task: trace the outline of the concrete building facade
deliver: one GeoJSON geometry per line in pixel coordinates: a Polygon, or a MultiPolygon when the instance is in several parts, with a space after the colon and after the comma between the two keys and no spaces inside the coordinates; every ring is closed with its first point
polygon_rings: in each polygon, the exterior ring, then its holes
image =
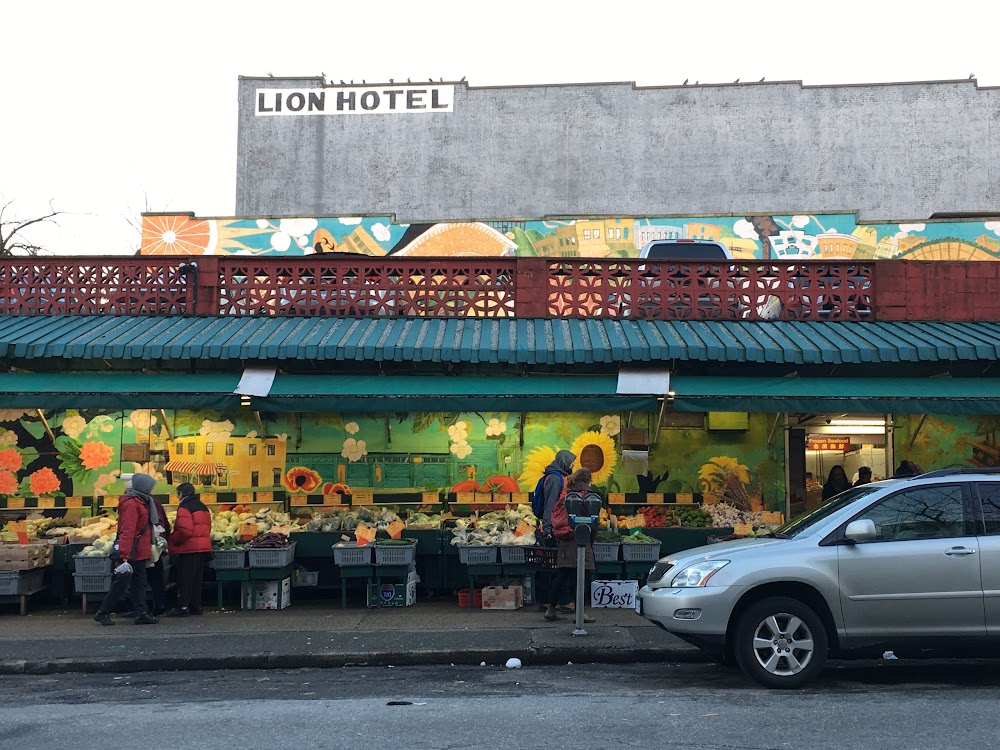
{"type": "Polygon", "coordinates": [[[639,88],[629,83],[478,88],[464,84],[397,84],[324,87],[322,79],[240,78],[236,214],[240,216],[391,214],[400,222],[566,216],[701,215],[767,212],[857,212],[860,220],[901,221],[962,212],[997,213],[1000,202],[1000,89],[978,87],[975,81],[809,87],[796,82],[639,88]]]}

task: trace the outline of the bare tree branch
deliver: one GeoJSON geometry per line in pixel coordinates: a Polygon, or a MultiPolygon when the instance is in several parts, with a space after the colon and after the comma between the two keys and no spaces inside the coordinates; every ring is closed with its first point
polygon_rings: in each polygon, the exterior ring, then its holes
{"type": "Polygon", "coordinates": [[[53,201],[49,201],[49,212],[45,214],[28,219],[10,219],[4,220],[4,215],[13,204],[13,199],[0,207],[0,257],[8,257],[20,254],[34,256],[45,253],[45,249],[24,236],[24,231],[33,226],[46,223],[58,225],[57,217],[61,216],[63,212],[56,210],[53,205],[53,201]]]}

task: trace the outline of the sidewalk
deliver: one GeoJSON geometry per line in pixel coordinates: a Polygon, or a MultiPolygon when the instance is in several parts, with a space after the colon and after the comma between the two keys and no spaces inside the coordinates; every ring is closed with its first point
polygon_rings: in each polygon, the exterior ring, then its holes
{"type": "Polygon", "coordinates": [[[161,617],[157,626],[138,626],[120,616],[115,627],[102,627],[78,608],[42,608],[21,617],[11,608],[0,610],[0,673],[127,672],[150,670],[194,670],[450,664],[502,664],[514,656],[526,664],[655,662],[707,660],[701,651],[664,632],[629,610],[592,610],[598,622],[585,626],[589,635],[573,637],[574,620],[568,614],[555,623],[547,623],[533,605],[514,611],[488,611],[459,608],[453,599],[433,599],[406,608],[340,609],[337,601],[303,600],[282,611],[205,610],[205,616],[180,619],[161,617]]]}

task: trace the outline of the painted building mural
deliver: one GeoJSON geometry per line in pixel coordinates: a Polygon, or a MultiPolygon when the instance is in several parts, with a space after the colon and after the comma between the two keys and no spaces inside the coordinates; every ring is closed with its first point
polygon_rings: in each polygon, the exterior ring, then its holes
{"type": "Polygon", "coordinates": [[[186,214],[148,214],[143,216],[140,255],[277,255],[296,256],[338,252],[371,256],[448,257],[482,256],[487,257],[636,257],[647,242],[658,239],[705,239],[723,242],[737,259],[821,259],[1000,260],[1000,221],[940,221],[858,224],[854,213],[815,215],[777,215],[625,218],[585,218],[398,224],[389,216],[301,218],[199,218],[186,214]]]}
{"type": "MultiPolygon", "coordinates": [[[[312,494],[344,493],[344,487],[391,493],[531,492],[558,449],[567,448],[577,455],[577,465],[591,469],[595,485],[607,493],[702,493],[738,501],[748,507],[784,509],[783,459],[780,446],[768,445],[768,415],[751,415],[747,430],[717,433],[699,429],[663,430],[650,452],[623,450],[622,415],[615,413],[513,413],[495,412],[370,415],[310,414],[262,415],[267,435],[259,434],[260,425],[237,414],[143,409],[128,411],[74,410],[46,413],[44,422],[36,410],[0,410],[0,497],[117,496],[125,490],[120,474],[144,471],[159,480],[153,493],[169,495],[180,482],[190,481],[204,492],[267,491],[312,494]]],[[[638,419],[655,419],[655,415],[638,415],[638,419]]]]}

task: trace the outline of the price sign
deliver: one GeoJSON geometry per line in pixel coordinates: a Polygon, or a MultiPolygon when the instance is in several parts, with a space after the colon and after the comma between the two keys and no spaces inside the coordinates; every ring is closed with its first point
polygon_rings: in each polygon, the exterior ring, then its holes
{"type": "Polygon", "coordinates": [[[40,509],[51,509],[55,507],[55,498],[50,496],[43,496],[38,498],[38,503],[37,507],[40,509]]]}
{"type": "Polygon", "coordinates": [[[237,492],[236,495],[237,501],[236,499],[237,504],[250,504],[254,502],[254,496],[252,492],[237,492]]]}
{"type": "Polygon", "coordinates": [[[625,493],[608,493],[608,500],[609,504],[625,504],[625,493]]]}
{"type": "Polygon", "coordinates": [[[103,503],[103,507],[108,508],[114,508],[118,507],[119,501],[118,497],[106,497],[103,503]]]}
{"type": "Polygon", "coordinates": [[[291,506],[295,507],[299,507],[306,506],[308,503],[307,495],[300,493],[296,493],[291,496],[290,501],[291,506]]]}
{"type": "Polygon", "coordinates": [[[375,539],[376,529],[371,528],[364,524],[359,524],[355,530],[355,534],[358,546],[364,546],[371,543],[375,539]]]}
{"type": "Polygon", "coordinates": [[[440,503],[440,497],[439,493],[433,492],[423,492],[422,495],[422,504],[436,504],[440,503]]]}
{"type": "Polygon", "coordinates": [[[515,536],[522,536],[534,533],[536,527],[524,520],[521,520],[518,524],[514,532],[515,536]]]}
{"type": "Polygon", "coordinates": [[[374,490],[358,490],[356,489],[352,491],[352,505],[370,505],[374,503],[374,490]]]}
{"type": "Polygon", "coordinates": [[[473,492],[473,502],[477,504],[489,504],[494,501],[492,493],[487,492],[473,492]]]}
{"type": "Polygon", "coordinates": [[[749,536],[752,531],[752,527],[747,524],[737,524],[733,526],[734,530],[734,534],[738,536],[749,536]]]}
{"type": "Polygon", "coordinates": [[[386,530],[391,539],[399,539],[402,535],[403,530],[405,529],[405,525],[403,521],[397,518],[397,519],[387,526],[386,530]]]}
{"type": "Polygon", "coordinates": [[[65,506],[68,508],[83,508],[83,497],[65,497],[65,506]]]}
{"type": "Polygon", "coordinates": [[[217,503],[217,498],[216,493],[200,493],[199,498],[203,504],[213,504],[217,503]]]}
{"type": "Polygon", "coordinates": [[[459,504],[471,504],[475,502],[475,493],[471,492],[460,492],[456,494],[456,502],[459,504]]]}
{"type": "Polygon", "coordinates": [[[16,533],[27,533],[27,525],[26,521],[12,521],[7,524],[7,528],[9,532],[16,533]]]}
{"type": "Polygon", "coordinates": [[[644,523],[644,518],[640,515],[638,516],[633,516],[625,518],[625,524],[626,528],[631,529],[641,529],[644,523]]]}
{"type": "Polygon", "coordinates": [[[9,497],[7,500],[7,509],[23,509],[25,506],[24,502],[24,498],[19,498],[9,497]]]}
{"type": "Polygon", "coordinates": [[[692,493],[677,493],[675,496],[675,502],[678,504],[691,504],[695,501],[692,493]]]}
{"type": "Polygon", "coordinates": [[[663,504],[664,500],[664,496],[663,493],[646,493],[646,500],[647,504],[663,504]]]}
{"type": "Polygon", "coordinates": [[[239,535],[243,540],[252,539],[257,535],[257,526],[255,522],[247,521],[240,524],[238,531],[239,535]]]}
{"type": "Polygon", "coordinates": [[[529,504],[529,497],[528,493],[518,492],[516,493],[511,493],[511,502],[517,504],[529,504]]]}
{"type": "MultiPolygon", "coordinates": [[[[270,491],[264,492],[256,492],[256,502],[261,503],[270,503],[274,502],[274,493],[270,491]]],[[[239,502],[244,504],[252,502],[252,493],[245,493],[250,499],[244,500],[239,500],[239,502]]],[[[242,496],[244,493],[238,493],[238,498],[242,496]]]]}

